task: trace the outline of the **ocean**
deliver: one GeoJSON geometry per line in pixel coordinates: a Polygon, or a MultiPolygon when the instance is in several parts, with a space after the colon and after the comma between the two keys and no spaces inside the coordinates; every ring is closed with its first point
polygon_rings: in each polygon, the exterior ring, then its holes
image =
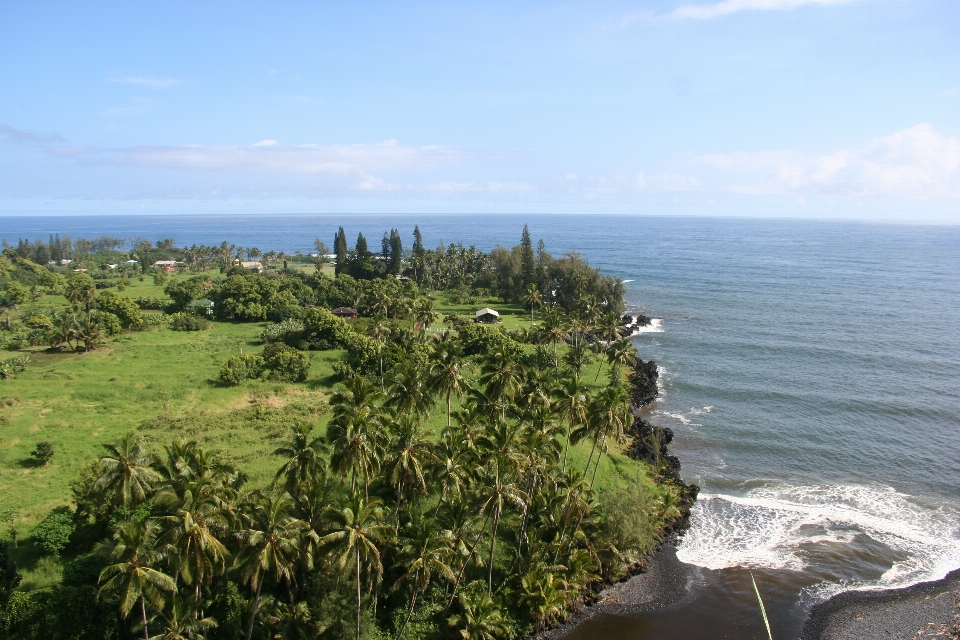
{"type": "Polygon", "coordinates": [[[384,232],[396,227],[409,247],[417,223],[428,247],[459,241],[483,249],[518,244],[524,223],[554,256],[575,250],[606,273],[625,279],[629,306],[658,319],[655,327],[633,338],[642,358],[659,363],[662,389],[648,419],[673,429],[683,476],[703,488],[688,531],[678,549],[679,559],[690,566],[688,595],[680,603],[650,615],[596,616],[573,631],[570,638],[765,638],[750,580],[751,570],[765,601],[775,639],[797,638],[809,606],[842,590],[895,588],[941,577],[960,566],[960,227],[854,222],[582,215],[345,215],[271,216],[104,216],[0,218],[0,235],[13,245],[18,238],[47,240],[48,235],[174,238],[178,245],[230,243],[265,250],[312,252],[315,236],[330,244],[339,225],[351,240],[362,231],[374,248],[384,232]]]}

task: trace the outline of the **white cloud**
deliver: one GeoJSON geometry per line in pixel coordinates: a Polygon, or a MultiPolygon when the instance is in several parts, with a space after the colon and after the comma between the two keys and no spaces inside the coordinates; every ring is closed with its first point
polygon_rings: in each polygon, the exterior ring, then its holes
{"type": "Polygon", "coordinates": [[[744,11],[767,11],[795,9],[807,5],[813,5],[826,6],[844,4],[857,0],[725,0],[721,2],[708,5],[682,5],[664,17],[678,19],[692,19],[705,20],[717,18],[744,11]]]}
{"type": "Polygon", "coordinates": [[[265,140],[249,146],[220,146],[138,147],[125,150],[115,154],[115,161],[124,164],[196,171],[261,172],[285,174],[318,174],[367,176],[372,172],[382,170],[415,170],[457,164],[466,159],[468,154],[460,150],[447,147],[415,147],[400,145],[395,139],[376,144],[334,145],[285,145],[273,140],[265,140]]]}
{"type": "Polygon", "coordinates": [[[55,134],[42,134],[32,131],[19,129],[5,125],[0,125],[0,137],[10,142],[26,144],[43,144],[55,142],[62,142],[63,138],[59,135],[55,134]]]}
{"type": "Polygon", "coordinates": [[[162,78],[151,76],[129,76],[118,78],[108,78],[106,82],[120,84],[128,84],[140,86],[148,88],[157,89],[168,88],[181,83],[180,80],[172,78],[162,78]]]}
{"type": "Polygon", "coordinates": [[[923,197],[960,194],[960,139],[943,135],[928,124],[921,124],[878,139],[862,149],[843,149],[827,154],[806,154],[790,151],[765,151],[697,156],[693,163],[713,170],[712,184],[727,184],[727,190],[742,193],[765,193],[772,194],[923,197]]]}

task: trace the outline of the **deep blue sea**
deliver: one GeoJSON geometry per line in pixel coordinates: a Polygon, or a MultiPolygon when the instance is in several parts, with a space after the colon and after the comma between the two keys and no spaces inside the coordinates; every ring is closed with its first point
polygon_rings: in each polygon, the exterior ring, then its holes
{"type": "Polygon", "coordinates": [[[228,243],[267,250],[312,252],[315,236],[330,244],[339,225],[353,238],[362,231],[372,246],[393,227],[411,244],[414,224],[419,224],[426,246],[459,241],[483,249],[518,244],[524,222],[553,255],[575,250],[608,274],[624,278],[631,306],[659,319],[656,328],[633,338],[643,358],[658,361],[663,393],[651,412],[651,419],[673,429],[684,476],[703,487],[691,527],[679,549],[679,558],[692,566],[688,599],[655,615],[602,617],[575,630],[574,637],[647,638],[765,638],[746,570],[752,569],[765,599],[776,639],[796,638],[808,606],[840,590],[888,588],[938,578],[960,566],[960,227],[825,221],[673,218],[626,216],[383,215],[275,216],[147,216],[0,218],[0,236],[15,245],[17,238],[46,239],[50,235],[174,238],[178,245],[228,243]]]}

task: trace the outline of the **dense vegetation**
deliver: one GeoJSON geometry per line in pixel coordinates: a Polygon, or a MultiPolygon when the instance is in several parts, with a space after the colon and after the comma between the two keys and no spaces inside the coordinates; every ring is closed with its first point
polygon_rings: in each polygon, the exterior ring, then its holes
{"type": "MultiPolygon", "coordinates": [[[[96,276],[117,270],[95,257],[123,246],[106,239],[83,247],[54,237],[42,255],[31,242],[6,249],[0,272],[8,324],[2,336],[7,348],[24,350],[44,368],[25,362],[3,384],[80,386],[87,364],[53,365],[55,358],[87,358],[115,349],[117,363],[155,349],[214,353],[207,380],[174,370],[182,391],[153,393],[114,401],[87,390],[98,420],[116,425],[99,455],[75,462],[71,496],[55,496],[45,516],[32,520],[19,511],[33,506],[15,498],[0,501],[12,543],[0,547],[0,638],[450,637],[493,638],[520,636],[554,622],[596,582],[619,575],[654,545],[663,526],[678,515],[678,488],[660,480],[657,466],[633,462],[619,454],[632,424],[630,387],[636,351],[621,335],[622,284],[599,273],[574,254],[555,260],[540,247],[535,253],[525,227],[520,246],[484,253],[457,244],[426,251],[417,231],[413,251],[404,251],[397,231],[385,235],[380,257],[370,254],[362,237],[347,251],[342,228],[334,238],[338,274],[331,278],[319,240],[317,265],[276,268],[257,275],[234,265],[236,247],[176,249],[172,242],[135,244],[125,277],[99,290],[96,276]],[[479,326],[461,312],[496,295],[507,302],[502,326],[479,326]],[[53,581],[22,574],[12,560],[30,557],[59,568],[53,581]],[[157,408],[132,431],[120,425],[119,412],[137,413],[140,402],[157,408]],[[154,270],[143,257],[183,261],[174,275],[154,270]],[[362,318],[348,322],[329,311],[340,305],[358,309],[362,318]],[[74,263],[41,264],[54,248],[74,263]],[[193,301],[212,300],[213,316],[193,301]]],[[[76,459],[67,439],[36,441],[31,464],[57,470],[61,458],[76,459]]],[[[6,417],[25,400],[6,394],[0,429],[21,428],[27,416],[6,417]]],[[[5,490],[20,481],[2,475],[5,490]]],[[[102,360],[98,372],[114,371],[102,360]]]]}

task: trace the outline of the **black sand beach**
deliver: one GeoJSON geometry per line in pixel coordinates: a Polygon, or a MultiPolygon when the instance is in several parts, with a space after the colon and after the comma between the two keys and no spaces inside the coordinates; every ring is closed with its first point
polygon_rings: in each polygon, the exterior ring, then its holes
{"type": "Polygon", "coordinates": [[[855,591],[843,593],[813,607],[803,629],[802,640],[856,640],[874,638],[888,638],[894,640],[915,640],[937,638],[960,638],[960,570],[955,570],[942,580],[917,584],[907,588],[885,591],[855,591]]]}

